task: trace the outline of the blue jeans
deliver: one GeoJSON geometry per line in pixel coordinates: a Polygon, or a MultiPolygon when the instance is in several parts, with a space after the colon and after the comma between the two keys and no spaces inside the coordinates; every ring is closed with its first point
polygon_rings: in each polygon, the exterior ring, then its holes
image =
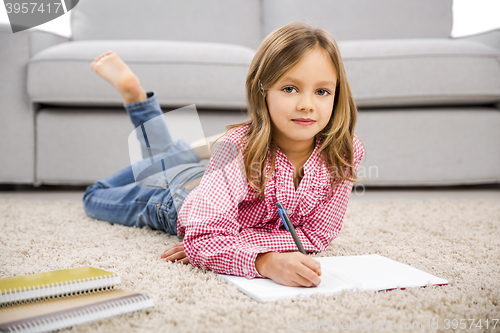
{"type": "MultiPolygon", "coordinates": [[[[188,190],[184,185],[193,180],[202,176],[205,171],[205,165],[200,163],[200,157],[190,145],[183,140],[172,141],[166,123],[163,127],[159,121],[155,127],[154,137],[163,146],[157,151],[161,151],[161,161],[163,166],[167,165],[167,168],[146,178],[136,181],[133,171],[136,164],[127,167],[104,179],[98,181],[93,185],[87,187],[83,197],[84,210],[89,217],[127,226],[143,227],[147,226],[153,229],[162,230],[173,235],[177,235],[177,217],[183,202],[192,189],[188,190]]],[[[123,105],[136,129],[147,121],[163,114],[154,92],[147,92],[148,100],[123,105]]],[[[142,149],[144,160],[136,163],[149,163],[146,153],[147,149],[142,149]]],[[[140,145],[149,145],[147,135],[140,145]]]]}

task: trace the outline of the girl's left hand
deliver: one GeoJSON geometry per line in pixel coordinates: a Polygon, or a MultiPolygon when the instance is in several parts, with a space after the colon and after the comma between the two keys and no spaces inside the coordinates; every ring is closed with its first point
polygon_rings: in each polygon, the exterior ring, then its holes
{"type": "Polygon", "coordinates": [[[168,248],[167,249],[161,256],[161,258],[166,260],[167,262],[177,260],[177,263],[189,264],[189,259],[188,259],[186,254],[184,251],[183,244],[182,242],[174,245],[168,248]]]}

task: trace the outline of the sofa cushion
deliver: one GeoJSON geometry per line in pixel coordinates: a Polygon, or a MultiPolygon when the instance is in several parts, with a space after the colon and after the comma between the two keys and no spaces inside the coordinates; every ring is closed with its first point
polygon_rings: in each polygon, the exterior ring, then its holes
{"type": "Polygon", "coordinates": [[[498,109],[487,107],[442,107],[377,109],[359,113],[356,134],[364,144],[366,153],[358,172],[358,178],[370,177],[361,184],[379,186],[432,186],[498,183],[500,179],[500,154],[498,154],[498,142],[500,142],[500,113],[498,109]]]}
{"type": "MultiPolygon", "coordinates": [[[[113,108],[80,108],[48,107],[38,110],[36,117],[36,182],[48,184],[72,184],[76,185],[93,184],[96,180],[104,178],[123,168],[127,167],[131,162],[128,144],[129,136],[133,133],[134,127],[125,111],[113,108]]],[[[242,113],[212,110],[198,110],[198,116],[205,136],[210,136],[224,131],[226,125],[247,120],[246,115],[242,113]]],[[[177,112],[174,117],[168,119],[176,124],[168,123],[169,128],[173,141],[182,138],[190,143],[197,137],[185,132],[181,134],[179,129],[188,128],[193,117],[180,117],[177,112]]]]}
{"type": "MultiPolygon", "coordinates": [[[[93,72],[89,66],[93,59],[102,52],[113,50],[125,61],[138,76],[145,89],[156,91],[161,105],[174,107],[195,103],[197,107],[237,109],[246,107],[244,86],[249,65],[255,52],[247,47],[224,44],[163,41],[80,41],[60,44],[40,52],[31,59],[28,70],[28,93],[33,101],[52,105],[89,105],[122,106],[122,100],[110,84],[93,72]]],[[[362,107],[474,104],[486,104],[500,101],[500,50],[473,41],[444,39],[421,39],[417,40],[390,40],[346,41],[338,42],[356,103],[362,107]]]]}
{"type": "Polygon", "coordinates": [[[299,20],[307,21],[314,26],[320,26],[326,29],[338,40],[395,39],[420,38],[449,38],[452,27],[452,0],[355,0],[266,0],[261,2],[263,7],[263,32],[265,36],[274,30],[292,21],[299,20]]]}
{"type": "Polygon", "coordinates": [[[257,48],[261,38],[260,9],[260,1],[234,0],[159,0],[137,1],[109,0],[86,0],[80,2],[71,12],[72,40],[164,40],[214,42],[236,44],[257,48]]]}
{"type": "Polygon", "coordinates": [[[225,44],[172,41],[76,41],[57,45],[39,52],[29,61],[27,87],[31,101],[55,105],[87,105],[122,106],[123,101],[114,88],[105,80],[92,71],[90,64],[98,55],[109,50],[116,52],[129,66],[138,77],[144,89],[156,91],[160,105],[181,106],[195,103],[197,107],[238,109],[246,106],[245,91],[245,81],[249,66],[255,51],[243,46],[225,44]]]}
{"type": "Polygon", "coordinates": [[[355,101],[359,107],[368,107],[473,104],[486,104],[500,101],[500,51],[485,44],[471,41],[447,39],[409,39],[407,40],[381,40],[347,41],[339,42],[339,46],[355,101]]]}

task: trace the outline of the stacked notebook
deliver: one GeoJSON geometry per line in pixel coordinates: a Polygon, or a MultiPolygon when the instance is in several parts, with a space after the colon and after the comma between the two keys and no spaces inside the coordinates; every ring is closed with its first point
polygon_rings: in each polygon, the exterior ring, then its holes
{"type": "Polygon", "coordinates": [[[90,267],[77,267],[79,268],[67,269],[23,276],[0,279],[0,332],[45,332],[60,329],[109,317],[116,315],[140,310],[154,306],[154,301],[151,295],[145,295],[122,289],[117,289],[121,279],[114,273],[90,267]]]}

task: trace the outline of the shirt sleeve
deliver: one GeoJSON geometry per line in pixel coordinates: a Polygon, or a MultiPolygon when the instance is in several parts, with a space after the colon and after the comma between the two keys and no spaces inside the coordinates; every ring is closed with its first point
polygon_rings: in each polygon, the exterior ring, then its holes
{"type": "MultiPolygon", "coordinates": [[[[331,198],[309,219],[302,225],[294,228],[306,252],[322,252],[326,250],[333,239],[337,237],[340,232],[350,196],[353,184],[347,180],[343,180],[335,189],[331,198]]],[[[241,237],[250,243],[260,245],[277,252],[298,251],[297,247],[289,231],[285,229],[247,228],[241,232],[241,237]]],[[[357,137],[353,140],[354,146],[354,162],[355,170],[358,170],[364,154],[364,149],[360,141],[357,137]]]]}
{"type": "Polygon", "coordinates": [[[271,251],[265,247],[250,243],[242,239],[240,235],[240,225],[238,221],[238,205],[245,196],[248,189],[246,177],[243,166],[243,160],[236,144],[229,142],[223,142],[214,151],[198,189],[191,201],[187,215],[186,227],[183,241],[184,249],[191,265],[210,269],[216,273],[229,274],[249,278],[262,277],[255,268],[255,261],[258,254],[271,251]]]}

